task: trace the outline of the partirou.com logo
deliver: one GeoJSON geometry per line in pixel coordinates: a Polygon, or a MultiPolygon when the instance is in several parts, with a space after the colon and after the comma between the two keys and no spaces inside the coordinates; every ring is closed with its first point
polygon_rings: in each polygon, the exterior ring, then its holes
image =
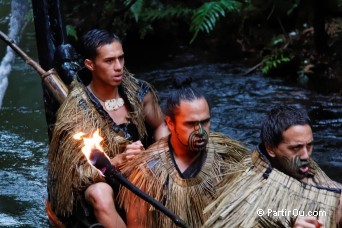
{"type": "Polygon", "coordinates": [[[276,216],[274,217],[283,216],[287,216],[285,217],[292,216],[309,216],[320,217],[327,216],[327,213],[324,211],[306,211],[295,209],[290,210],[284,209],[279,210],[265,209],[258,209],[256,213],[257,213],[258,216],[276,216]]]}

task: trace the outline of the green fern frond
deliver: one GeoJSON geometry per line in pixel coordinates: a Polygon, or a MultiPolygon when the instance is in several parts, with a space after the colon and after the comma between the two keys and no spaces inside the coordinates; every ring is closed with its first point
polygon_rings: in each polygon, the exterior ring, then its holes
{"type": "MultiPolygon", "coordinates": [[[[131,13],[132,13],[134,17],[136,22],[138,22],[139,18],[143,8],[145,0],[138,0],[129,8],[131,9],[129,9],[131,13]]],[[[124,3],[126,6],[130,4],[132,0],[128,0],[124,1],[124,3]]]]}
{"type": "Polygon", "coordinates": [[[261,72],[264,74],[269,74],[271,70],[278,68],[281,64],[288,62],[290,62],[294,57],[294,55],[290,53],[287,53],[282,50],[278,50],[276,51],[270,55],[265,57],[262,65],[261,72]]]}
{"type": "Polygon", "coordinates": [[[78,40],[78,38],[76,30],[74,26],[68,24],[67,26],[66,24],[66,29],[67,35],[72,37],[76,40],[78,40]]]}
{"type": "Polygon", "coordinates": [[[177,7],[171,6],[167,6],[169,7],[154,9],[150,8],[145,10],[144,13],[144,19],[148,21],[152,22],[156,20],[162,19],[179,18],[186,17],[192,15],[193,11],[192,9],[181,7],[175,6],[177,7]]]}
{"type": "Polygon", "coordinates": [[[207,2],[197,9],[195,11],[193,15],[192,20],[190,27],[190,31],[194,33],[194,34],[190,42],[191,44],[197,36],[200,31],[204,32],[209,33],[213,30],[215,25],[217,21],[220,17],[225,17],[227,11],[228,12],[235,11],[239,11],[241,6],[241,3],[237,1],[233,0],[219,0],[221,1],[217,1],[207,2]]]}

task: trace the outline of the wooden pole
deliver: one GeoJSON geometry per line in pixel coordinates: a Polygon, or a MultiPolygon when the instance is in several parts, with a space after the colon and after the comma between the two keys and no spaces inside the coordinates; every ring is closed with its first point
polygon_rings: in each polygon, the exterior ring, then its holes
{"type": "Polygon", "coordinates": [[[56,99],[60,104],[64,101],[68,93],[68,89],[57,73],[54,69],[50,69],[49,71],[45,71],[42,67],[17,46],[14,41],[9,39],[7,35],[5,35],[1,30],[0,32],[0,38],[14,50],[18,55],[24,59],[26,63],[34,68],[40,75],[43,81],[43,82],[51,93],[56,99]]]}

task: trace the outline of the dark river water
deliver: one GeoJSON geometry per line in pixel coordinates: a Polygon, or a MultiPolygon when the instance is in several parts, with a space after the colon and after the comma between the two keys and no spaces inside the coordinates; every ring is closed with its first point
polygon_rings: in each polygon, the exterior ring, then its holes
{"type": "MultiPolygon", "coordinates": [[[[314,126],[314,134],[315,140],[313,157],[327,174],[336,181],[342,182],[342,156],[340,152],[342,145],[342,102],[341,97],[335,94],[323,95],[301,88],[287,85],[280,79],[266,78],[258,74],[242,76],[247,67],[242,66],[225,64],[198,65],[172,69],[162,69],[135,75],[152,83],[160,92],[161,101],[165,100],[171,87],[171,75],[191,75],[194,79],[194,86],[206,93],[213,103],[212,116],[212,130],[224,133],[234,138],[247,143],[250,148],[254,148],[258,141],[260,123],[264,116],[265,112],[275,105],[284,103],[297,106],[307,110],[312,118],[314,126]]],[[[47,218],[45,213],[47,152],[48,146],[45,118],[40,79],[36,72],[24,63],[20,58],[16,58],[12,72],[9,76],[9,85],[5,95],[0,115],[0,227],[48,227],[47,218]]],[[[29,27],[22,40],[21,46],[33,59],[37,59],[33,29],[29,27]]],[[[4,45],[0,42],[0,60],[4,54],[4,45]]]]}

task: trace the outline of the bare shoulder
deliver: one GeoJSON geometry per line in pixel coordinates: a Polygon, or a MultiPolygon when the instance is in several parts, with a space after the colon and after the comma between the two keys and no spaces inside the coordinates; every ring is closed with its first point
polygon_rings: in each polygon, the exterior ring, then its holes
{"type": "Polygon", "coordinates": [[[147,105],[149,103],[156,102],[153,100],[155,100],[151,91],[148,91],[145,95],[142,100],[142,103],[143,107],[147,105]]]}
{"type": "Polygon", "coordinates": [[[141,103],[143,109],[144,115],[146,121],[151,127],[155,129],[162,124],[163,120],[163,114],[158,101],[153,93],[154,92],[148,91],[150,92],[147,92],[142,101],[142,105],[141,103]]]}

